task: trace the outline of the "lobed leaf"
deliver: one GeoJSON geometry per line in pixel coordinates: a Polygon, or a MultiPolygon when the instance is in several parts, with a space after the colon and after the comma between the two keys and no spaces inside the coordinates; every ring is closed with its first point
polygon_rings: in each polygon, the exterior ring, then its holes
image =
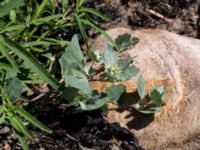
{"type": "Polygon", "coordinates": [[[106,89],[106,93],[107,95],[110,99],[111,100],[116,102],[120,99],[121,95],[125,92],[126,88],[124,85],[113,85],[111,86],[106,89]]]}
{"type": "Polygon", "coordinates": [[[121,52],[130,48],[136,45],[139,41],[139,39],[135,37],[132,37],[130,34],[126,33],[122,35],[120,35],[115,39],[115,43],[116,43],[119,49],[118,48],[118,52],[121,52]]]}
{"type": "Polygon", "coordinates": [[[81,109],[82,110],[89,111],[94,110],[100,108],[105,104],[111,100],[107,97],[103,98],[102,98],[94,100],[93,103],[88,104],[81,102],[79,102],[81,109]]]}
{"type": "Polygon", "coordinates": [[[122,69],[122,71],[116,75],[117,82],[118,81],[125,81],[130,79],[134,76],[135,76],[139,73],[140,69],[134,66],[132,66],[125,69],[122,69]]]}
{"type": "Polygon", "coordinates": [[[88,81],[84,71],[85,63],[85,59],[79,45],[78,38],[76,34],[75,36],[73,36],[72,40],[68,47],[66,48],[65,52],[59,60],[60,66],[61,64],[62,76],[65,81],[65,85],[79,89],[85,94],[91,94],[91,92],[92,92],[88,81]]]}
{"type": "Polygon", "coordinates": [[[107,69],[117,66],[118,62],[118,57],[116,52],[114,51],[113,50],[111,45],[107,44],[105,47],[105,52],[104,50],[103,58],[106,69],[107,69]]]}
{"type": "Polygon", "coordinates": [[[164,87],[162,86],[156,86],[150,91],[149,95],[151,99],[152,102],[157,106],[161,106],[163,103],[163,96],[165,92],[164,87]]]}
{"type": "Polygon", "coordinates": [[[18,78],[14,77],[14,78],[7,79],[4,85],[4,88],[5,92],[7,95],[10,101],[14,103],[16,100],[20,98],[22,91],[22,86],[21,82],[18,78]]]}

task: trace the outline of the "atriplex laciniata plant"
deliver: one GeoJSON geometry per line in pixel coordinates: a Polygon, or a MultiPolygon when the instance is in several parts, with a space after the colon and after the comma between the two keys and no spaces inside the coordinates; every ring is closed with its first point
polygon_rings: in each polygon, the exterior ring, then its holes
{"type": "Polygon", "coordinates": [[[63,97],[67,100],[67,102],[76,106],[76,111],[87,111],[102,108],[107,102],[117,102],[126,89],[123,85],[113,86],[109,87],[105,93],[99,93],[90,87],[89,82],[94,73],[92,66],[88,67],[86,58],[83,54],[80,48],[77,35],[73,37],[71,42],[67,41],[64,33],[68,33],[73,28],[78,28],[87,47],[89,49],[87,44],[88,38],[85,29],[88,25],[104,35],[110,44],[105,47],[105,53],[101,55],[91,50],[87,51],[91,60],[103,66],[106,79],[113,82],[127,80],[134,76],[138,76],[138,92],[141,98],[136,108],[143,113],[151,113],[158,110],[162,104],[164,91],[164,87],[156,87],[149,92],[149,96],[156,107],[152,109],[145,109],[148,104],[140,102],[145,99],[146,86],[144,80],[139,72],[139,68],[132,65],[132,60],[129,58],[122,59],[118,57],[118,54],[138,43],[138,39],[128,34],[121,35],[115,41],[110,38],[105,31],[100,28],[98,24],[93,18],[94,15],[104,20],[109,20],[105,16],[93,9],[84,7],[84,0],[77,0],[73,6],[69,8],[68,0],[55,1],[53,0],[44,0],[40,3],[30,0],[4,0],[0,2],[0,92],[0,123],[4,123],[12,126],[24,150],[28,150],[27,137],[34,139],[34,135],[28,130],[25,124],[28,122],[46,132],[50,133],[53,132],[41,123],[24,109],[22,105],[17,105],[17,101],[27,99],[21,95],[31,89],[29,85],[47,83],[53,88],[63,93],[63,97]],[[63,85],[59,82],[55,73],[54,74],[58,57],[61,66],[61,70],[55,70],[61,73],[66,85],[63,85]],[[42,58],[44,59],[43,64],[37,60],[42,58]],[[61,6],[61,10],[58,10],[59,6],[61,6]],[[65,48],[64,53],[62,50],[65,48]],[[17,41],[17,43],[12,41],[17,41]]]}
{"type": "MultiPolygon", "coordinates": [[[[93,76],[94,70],[90,64],[88,68],[85,58],[81,50],[79,45],[77,36],[75,35],[72,39],[71,43],[66,49],[59,61],[61,66],[62,74],[63,80],[64,78],[66,88],[63,92],[63,96],[70,104],[74,104],[79,111],[87,110],[93,110],[105,106],[106,103],[111,102],[116,103],[120,98],[122,94],[126,91],[126,87],[123,85],[113,85],[107,88],[105,93],[99,93],[91,88],[89,82],[90,78],[93,76]]],[[[146,85],[144,79],[140,73],[139,75],[140,69],[132,65],[132,59],[128,57],[129,58],[120,59],[118,56],[119,53],[135,45],[140,40],[128,34],[120,35],[115,41],[117,46],[121,49],[117,49],[117,53],[110,44],[106,45],[104,52],[102,56],[100,54],[93,52],[93,60],[95,61],[104,67],[104,73],[106,76],[106,80],[111,82],[124,81],[128,80],[134,76],[138,76],[138,93],[141,98],[138,102],[134,107],[143,113],[154,113],[160,110],[163,103],[164,88],[156,86],[151,90],[149,94],[150,100],[144,103],[146,91],[146,85]],[[154,107],[145,107],[152,103],[156,106],[154,107]]]]}

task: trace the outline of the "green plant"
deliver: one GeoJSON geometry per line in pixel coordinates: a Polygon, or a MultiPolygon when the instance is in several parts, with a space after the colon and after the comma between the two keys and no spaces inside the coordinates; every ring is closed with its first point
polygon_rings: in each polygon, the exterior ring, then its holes
{"type": "MultiPolygon", "coordinates": [[[[0,109],[0,124],[4,123],[5,124],[11,125],[13,127],[17,137],[19,140],[24,150],[28,150],[27,138],[35,139],[34,135],[32,134],[24,124],[25,122],[29,122],[30,123],[36,127],[48,133],[52,133],[53,131],[44,125],[20,106],[16,106],[15,104],[17,100],[19,100],[24,89],[23,84],[17,77],[7,78],[5,75],[5,73],[1,73],[0,76],[1,80],[0,81],[0,98],[1,102],[0,109]]],[[[1,72],[3,72],[2,69],[1,72]]]]}
{"type": "Polygon", "coordinates": [[[138,82],[138,93],[140,97],[140,99],[137,104],[134,105],[135,108],[141,112],[146,114],[150,114],[154,113],[159,112],[162,110],[161,107],[164,102],[164,97],[165,91],[164,86],[157,86],[157,85],[150,90],[149,95],[148,93],[149,98],[148,98],[145,96],[146,92],[146,84],[142,76],[143,75],[139,75],[138,82]]]}
{"type": "Polygon", "coordinates": [[[64,78],[66,88],[63,92],[63,96],[69,103],[73,104],[78,107],[76,108],[79,110],[91,110],[100,108],[108,102],[113,101],[118,101],[120,97],[125,91],[125,87],[121,85],[117,86],[112,86],[107,89],[107,93],[103,94],[93,90],[92,89],[89,84],[89,74],[87,74],[86,65],[86,61],[84,56],[80,48],[77,36],[75,35],[72,39],[71,43],[70,44],[65,50],[65,51],[59,61],[61,66],[62,74],[63,80],[64,78]],[[119,91],[114,94],[110,92],[114,90],[119,91]]]}
{"type": "Polygon", "coordinates": [[[89,48],[87,44],[88,40],[87,32],[86,34],[85,29],[86,28],[84,27],[89,26],[93,28],[102,34],[112,45],[117,47],[117,46],[112,38],[102,29],[101,28],[98,22],[94,20],[92,16],[96,16],[103,20],[107,21],[111,20],[109,18],[98,11],[92,8],[85,7],[83,6],[84,0],[76,0],[76,3],[74,11],[74,17],[77,23],[81,34],[84,42],[86,43],[88,50],[89,48]]]}
{"type": "MultiPolygon", "coordinates": [[[[123,59],[119,57],[120,53],[128,49],[138,43],[139,39],[128,34],[121,35],[117,39],[113,40],[100,26],[93,16],[96,16],[103,20],[108,21],[108,18],[96,10],[84,6],[84,0],[78,0],[70,6],[68,0],[55,1],[53,0],[44,0],[40,2],[29,0],[5,0],[0,2],[0,92],[0,123],[4,123],[12,126],[24,150],[28,150],[27,138],[35,139],[33,135],[24,124],[28,122],[42,130],[48,133],[52,133],[52,131],[41,123],[24,109],[23,105],[17,105],[18,100],[28,99],[21,95],[26,95],[27,91],[31,90],[31,85],[36,84],[42,84],[46,83],[59,92],[61,92],[64,99],[70,104],[75,106],[75,111],[88,111],[105,107],[107,102],[117,103],[121,96],[126,91],[126,87],[122,85],[113,85],[107,88],[105,93],[100,93],[91,88],[89,82],[93,75],[94,71],[93,65],[88,65],[88,56],[93,62],[91,63],[97,63],[103,67],[106,80],[114,82],[128,80],[134,76],[138,77],[140,69],[132,64],[132,59],[128,57],[123,59]],[[104,54],[100,55],[97,51],[93,52],[88,45],[88,36],[85,27],[92,27],[105,36],[109,43],[105,48],[104,54]],[[79,28],[83,40],[87,47],[87,51],[86,55],[81,51],[77,34],[73,37],[70,43],[65,35],[73,28],[79,28]],[[57,70],[58,57],[61,68],[61,70],[57,70]],[[60,73],[64,81],[64,86],[59,80],[63,81],[59,77],[60,73]],[[61,6],[61,11],[59,12],[56,4],[61,6]]],[[[143,78],[139,75],[138,82],[138,91],[141,98],[138,104],[138,110],[142,112],[147,113],[150,109],[146,110],[146,104],[141,104],[145,97],[146,86],[143,78]]],[[[164,88],[160,87],[156,87],[148,94],[152,101],[155,105],[161,107],[163,100],[164,88]]]]}
{"type": "MultiPolygon", "coordinates": [[[[30,90],[29,85],[41,83],[47,83],[55,89],[59,91],[64,88],[52,74],[39,62],[38,58],[42,57],[47,59],[42,63],[52,72],[54,66],[56,62],[56,58],[60,55],[60,51],[70,43],[66,39],[58,36],[51,38],[54,34],[54,30],[61,33],[64,32],[68,32],[68,28],[73,27],[78,27],[82,35],[85,33],[85,26],[91,26],[102,33],[114,43],[110,37],[96,24],[90,15],[95,15],[105,19],[106,17],[92,8],[86,8],[82,5],[84,1],[77,1],[75,6],[70,13],[68,10],[68,0],[61,0],[62,8],[62,13],[56,13],[56,8],[53,0],[44,0],[40,3],[30,0],[6,0],[0,2],[0,70],[0,108],[1,123],[5,123],[12,126],[23,148],[28,150],[27,137],[33,139],[34,137],[24,124],[24,122],[29,122],[40,129],[49,133],[53,132],[42,124],[35,118],[22,108],[22,105],[16,107],[16,102],[25,98],[21,94],[29,90],[30,90]],[[56,50],[52,51],[53,46],[58,46],[56,50]]],[[[110,99],[101,97],[96,104],[84,105],[80,102],[79,103],[82,109],[95,109],[105,104],[110,99]]],[[[86,93],[90,95],[90,100],[99,96],[95,94],[93,97],[91,93],[86,93]]],[[[87,83],[83,80],[78,80],[79,83],[87,83]]],[[[72,81],[68,79],[74,76],[69,76],[64,80],[72,81]]],[[[79,99],[80,95],[76,95],[76,99],[79,99]]],[[[79,72],[79,76],[85,77],[79,72]]],[[[75,47],[80,45],[76,43],[75,47]]],[[[74,89],[68,89],[69,92],[74,89]]],[[[77,84],[73,83],[69,82],[69,84],[77,84]]],[[[86,40],[83,41],[87,44],[86,40]]],[[[81,95],[83,98],[85,95],[81,95]]]]}
{"type": "MultiPolygon", "coordinates": [[[[85,66],[87,66],[86,60],[80,48],[77,36],[76,35],[72,38],[71,42],[62,55],[59,61],[61,66],[62,74],[65,84],[66,89],[63,92],[63,98],[67,100],[69,103],[75,105],[78,111],[88,110],[86,111],[100,108],[110,101],[116,103],[120,98],[122,94],[126,91],[126,87],[122,85],[113,85],[106,89],[106,93],[99,93],[91,88],[89,84],[89,80],[93,74],[89,74],[88,70],[93,69],[91,65],[89,69],[85,66]]],[[[120,81],[124,81],[128,80],[134,76],[138,76],[140,69],[132,65],[131,66],[132,62],[130,58],[120,59],[115,51],[111,45],[106,45],[104,53],[102,56],[98,56],[100,60],[98,63],[104,67],[104,74],[108,77],[105,79],[113,82],[120,81]]],[[[144,100],[146,92],[146,86],[145,82],[143,78],[140,73],[138,80],[138,92],[141,99],[135,106],[140,112],[145,113],[154,113],[160,109],[163,102],[164,88],[157,86],[153,88],[149,94],[150,98],[149,103],[153,102],[156,106],[156,108],[152,107],[148,109],[145,108],[145,104],[140,103],[144,100]]],[[[126,43],[130,46],[134,46],[137,42],[133,42],[130,39],[130,43],[126,43]]],[[[117,39],[124,37],[126,37],[129,34],[125,34],[118,37],[117,39]]],[[[125,43],[122,38],[121,43],[125,43]]],[[[129,38],[133,39],[130,35],[129,38]]],[[[120,52],[123,52],[122,48],[120,52]]],[[[125,41],[127,38],[124,38],[125,41]]]]}

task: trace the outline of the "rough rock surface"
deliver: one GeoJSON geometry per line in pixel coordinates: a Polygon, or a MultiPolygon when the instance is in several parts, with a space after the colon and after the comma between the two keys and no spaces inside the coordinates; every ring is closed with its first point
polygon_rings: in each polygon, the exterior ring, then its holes
{"type": "MultiPolygon", "coordinates": [[[[126,109],[122,106],[129,106],[135,102],[135,93],[137,86],[135,77],[124,83],[128,88],[127,95],[124,99],[125,104],[121,104],[109,112],[107,117],[110,122],[120,122],[121,125],[126,127],[132,131],[138,139],[140,145],[147,149],[158,149],[166,147],[170,147],[177,144],[182,145],[183,142],[200,133],[200,90],[200,41],[198,40],[178,35],[162,30],[140,30],[134,31],[124,28],[115,28],[108,31],[109,34],[114,38],[124,33],[129,33],[139,38],[140,42],[133,48],[127,51],[130,56],[133,57],[135,64],[140,67],[142,73],[147,83],[147,91],[156,84],[163,85],[166,87],[165,104],[163,107],[163,111],[154,115],[144,115],[132,109],[126,109]]],[[[102,51],[107,41],[100,35],[92,45],[93,49],[98,49],[102,51]]],[[[103,82],[92,82],[91,85],[100,91],[103,91],[111,83],[103,82]]]]}

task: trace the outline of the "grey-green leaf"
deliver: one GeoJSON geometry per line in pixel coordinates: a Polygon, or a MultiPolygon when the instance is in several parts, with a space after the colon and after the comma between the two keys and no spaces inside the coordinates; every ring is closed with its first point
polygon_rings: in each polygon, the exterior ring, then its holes
{"type": "Polygon", "coordinates": [[[116,52],[114,51],[113,50],[111,45],[107,44],[105,47],[105,52],[104,50],[103,58],[106,69],[113,68],[111,67],[117,66],[118,62],[118,57],[116,52]]]}
{"type": "Polygon", "coordinates": [[[59,61],[61,66],[62,74],[63,77],[65,81],[65,85],[79,89],[85,94],[91,94],[92,91],[89,85],[89,83],[85,74],[86,74],[84,69],[85,65],[85,59],[79,45],[78,38],[76,35],[75,36],[74,35],[70,44],[66,49],[64,54],[62,56],[59,61]]]}
{"type": "Polygon", "coordinates": [[[119,81],[125,81],[130,79],[134,76],[135,76],[139,73],[140,69],[134,66],[133,66],[126,68],[126,69],[121,71],[120,73],[116,75],[116,79],[119,81]]]}
{"type": "Polygon", "coordinates": [[[94,102],[90,104],[86,104],[82,102],[79,102],[81,109],[82,110],[89,111],[94,110],[100,108],[105,104],[111,100],[107,97],[103,98],[95,100],[94,101],[94,102]]]}
{"type": "Polygon", "coordinates": [[[111,86],[106,89],[106,93],[109,98],[113,101],[117,102],[125,91],[126,89],[127,88],[123,85],[113,85],[111,86]]]}
{"type": "Polygon", "coordinates": [[[119,52],[121,52],[130,48],[136,45],[139,41],[139,39],[135,37],[132,37],[130,34],[126,33],[122,35],[120,35],[115,39],[115,43],[116,43],[119,49],[118,53],[119,52]]]}
{"type": "Polygon", "coordinates": [[[11,102],[15,102],[21,95],[22,91],[22,86],[21,82],[18,78],[14,77],[14,78],[7,79],[4,85],[4,89],[8,97],[11,102]]]}
{"type": "Polygon", "coordinates": [[[72,39],[70,44],[69,45],[66,49],[65,52],[59,60],[61,67],[63,77],[67,71],[68,72],[71,67],[72,64],[76,64],[78,66],[83,69],[84,68],[85,60],[82,52],[80,48],[78,39],[77,35],[74,35],[72,39]]]}
{"type": "Polygon", "coordinates": [[[74,75],[66,75],[65,74],[64,79],[66,83],[66,85],[70,85],[68,86],[73,87],[79,89],[85,94],[91,94],[92,90],[91,89],[88,81],[86,77],[80,78],[74,75]]]}
{"type": "Polygon", "coordinates": [[[146,84],[144,79],[142,75],[140,73],[138,80],[137,87],[138,85],[138,93],[141,99],[145,97],[146,91],[146,84]]]}
{"type": "Polygon", "coordinates": [[[156,86],[150,91],[149,95],[151,99],[152,102],[157,106],[161,106],[163,103],[163,96],[165,92],[164,87],[162,86],[156,86]]]}

